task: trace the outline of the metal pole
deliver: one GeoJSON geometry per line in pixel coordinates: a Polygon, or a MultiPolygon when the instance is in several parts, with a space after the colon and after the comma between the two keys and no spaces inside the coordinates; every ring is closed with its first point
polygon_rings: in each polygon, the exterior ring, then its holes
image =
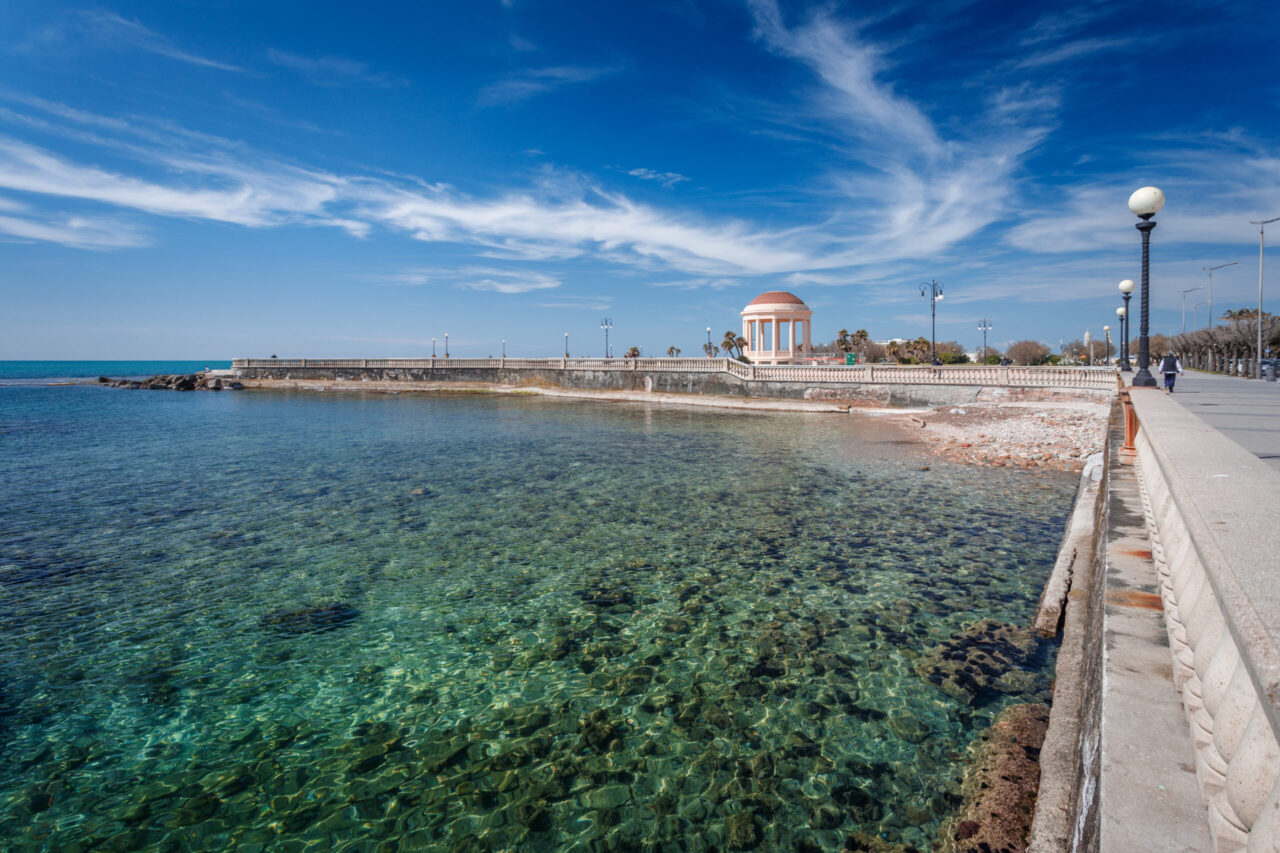
{"type": "Polygon", "coordinates": [[[1204,289],[1203,286],[1182,290],[1182,332],[1184,335],[1186,331],[1185,318],[1185,310],[1186,306],[1185,302],[1187,293],[1197,291],[1195,290],[1204,289]]]}
{"type": "Polygon", "coordinates": [[[1146,214],[1135,226],[1142,234],[1141,303],[1140,330],[1138,360],[1138,370],[1134,377],[1133,386],[1142,387],[1156,387],[1157,384],[1148,369],[1150,361],[1149,342],[1149,307],[1150,295],[1149,272],[1149,239],[1151,230],[1158,224],[1150,219],[1155,214],[1146,214]]]}
{"type": "Polygon", "coordinates": [[[1123,296],[1126,311],[1124,319],[1123,363],[1122,372],[1132,372],[1132,368],[1130,360],[1129,340],[1131,336],[1131,324],[1129,303],[1132,295],[1126,292],[1123,296]]]}
{"type": "Polygon", "coordinates": [[[444,356],[446,359],[449,358],[449,354],[448,343],[449,334],[445,333],[444,337],[445,345],[445,351],[444,356]]]}
{"type": "Polygon", "coordinates": [[[1207,324],[1212,327],[1213,315],[1212,275],[1213,271],[1237,264],[1239,262],[1231,262],[1202,269],[1208,272],[1208,305],[1207,324]]]}
{"type": "Polygon", "coordinates": [[[568,359],[569,357],[568,332],[564,333],[565,345],[565,358],[568,359]]]}
{"type": "Polygon", "coordinates": [[[979,329],[983,332],[983,345],[982,364],[986,365],[987,353],[987,332],[992,329],[992,327],[988,320],[984,319],[980,321],[979,329]]]}
{"type": "Polygon", "coordinates": [[[930,364],[932,365],[937,362],[936,353],[936,302],[942,297],[943,283],[934,280],[920,284],[922,297],[928,294],[931,304],[931,355],[930,364]]]}
{"type": "Polygon", "coordinates": [[[1280,216],[1264,221],[1251,221],[1251,224],[1258,224],[1260,228],[1259,271],[1257,327],[1257,352],[1255,360],[1255,378],[1261,380],[1263,312],[1263,272],[1264,250],[1264,225],[1280,220],[1280,216]]]}
{"type": "Polygon", "coordinates": [[[504,338],[502,341],[502,358],[505,359],[505,346],[506,342],[504,338]]]}
{"type": "Polygon", "coordinates": [[[436,337],[432,337],[432,343],[433,349],[432,356],[433,360],[436,356],[436,337]]]}

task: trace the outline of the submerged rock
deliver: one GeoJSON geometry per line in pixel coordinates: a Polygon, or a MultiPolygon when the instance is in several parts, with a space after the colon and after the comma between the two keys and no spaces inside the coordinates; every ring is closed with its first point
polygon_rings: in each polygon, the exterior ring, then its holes
{"type": "Polygon", "coordinates": [[[730,850],[743,850],[750,849],[758,845],[760,841],[760,833],[752,814],[749,810],[727,815],[725,822],[726,842],[730,850]]]}
{"type": "Polygon", "coordinates": [[[282,634],[299,634],[327,632],[344,626],[355,620],[359,615],[359,611],[352,605],[340,602],[325,604],[313,605],[294,610],[275,610],[263,616],[259,621],[260,627],[282,634]]]}
{"type": "Polygon", "coordinates": [[[1017,692],[1032,683],[1029,679],[1007,675],[1028,665],[1036,654],[1038,643],[1033,631],[1005,624],[991,619],[984,619],[975,623],[947,641],[923,654],[915,663],[917,673],[945,693],[966,704],[972,704],[985,694],[1017,692]]]}

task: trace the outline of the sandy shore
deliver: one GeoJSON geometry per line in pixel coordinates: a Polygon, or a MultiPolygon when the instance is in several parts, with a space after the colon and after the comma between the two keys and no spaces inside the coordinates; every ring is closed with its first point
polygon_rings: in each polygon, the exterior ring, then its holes
{"type": "Polygon", "coordinates": [[[1079,471],[1088,456],[1105,446],[1110,405],[1089,401],[1056,402],[973,404],[940,407],[923,413],[902,414],[898,418],[904,429],[935,453],[957,462],[998,467],[1046,468],[1079,471]]]}

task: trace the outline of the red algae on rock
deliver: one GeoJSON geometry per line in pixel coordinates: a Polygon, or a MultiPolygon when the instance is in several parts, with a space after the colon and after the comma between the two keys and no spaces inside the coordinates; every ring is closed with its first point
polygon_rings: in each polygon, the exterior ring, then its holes
{"type": "Polygon", "coordinates": [[[1026,850],[1039,786],[1039,753],[1048,726],[1049,708],[1040,704],[1020,704],[1007,707],[974,747],[975,760],[963,786],[964,801],[960,809],[943,827],[938,848],[943,853],[1021,853],[1026,850]]]}

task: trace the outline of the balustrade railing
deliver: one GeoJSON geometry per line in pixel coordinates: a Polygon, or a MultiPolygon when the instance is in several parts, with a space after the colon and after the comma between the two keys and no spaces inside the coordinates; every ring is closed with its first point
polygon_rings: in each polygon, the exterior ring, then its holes
{"type": "Polygon", "coordinates": [[[839,365],[753,365],[726,358],[637,358],[605,359],[583,358],[431,358],[423,359],[234,359],[233,370],[290,369],[355,369],[374,368],[396,370],[468,369],[673,372],[690,373],[728,373],[744,381],[988,386],[1035,387],[1063,387],[1092,390],[1114,390],[1118,384],[1113,368],[1064,366],[941,366],[872,364],[851,366],[839,365]]]}
{"type": "Polygon", "coordinates": [[[1267,466],[1155,391],[1135,390],[1123,396],[1127,411],[1126,444],[1135,449],[1172,658],[1174,683],[1181,694],[1195,753],[1196,770],[1216,851],[1280,851],[1280,596],[1275,593],[1274,567],[1280,541],[1274,525],[1250,530],[1246,521],[1257,503],[1267,506],[1280,495],[1280,483],[1267,466]]]}

